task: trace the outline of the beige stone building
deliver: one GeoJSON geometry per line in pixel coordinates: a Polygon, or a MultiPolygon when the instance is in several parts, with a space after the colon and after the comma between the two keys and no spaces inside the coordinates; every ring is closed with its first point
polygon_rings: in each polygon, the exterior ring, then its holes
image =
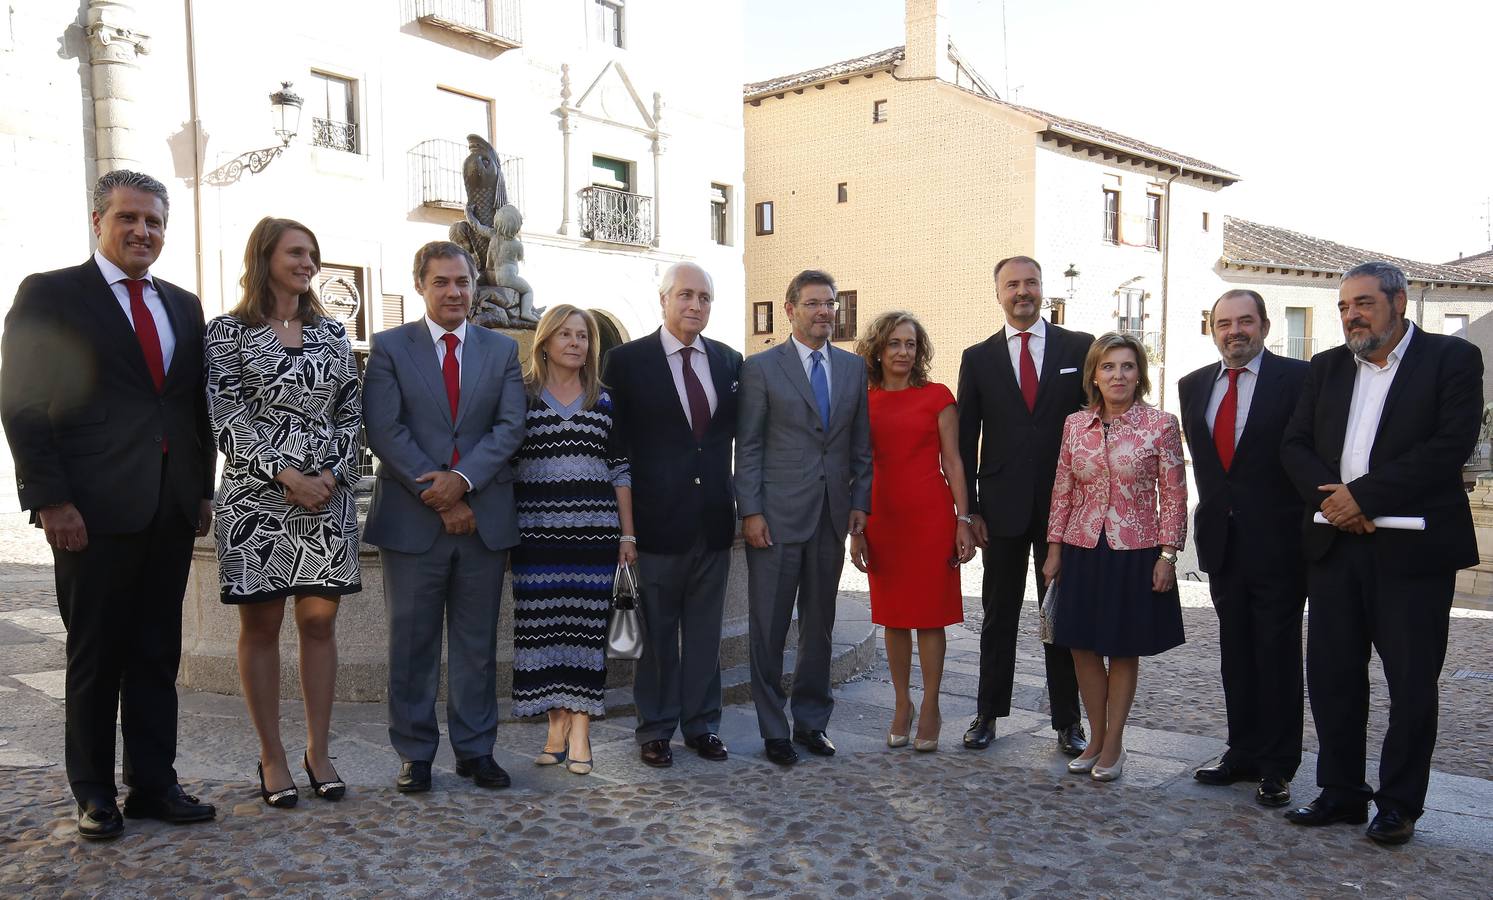
{"type": "MultiPolygon", "coordinates": [[[[97,175],[116,167],[137,167],[166,181],[172,200],[167,246],[155,272],[199,293],[210,317],[236,302],[245,237],[264,214],[298,218],[318,233],[325,261],[321,286],[359,339],[422,313],[409,268],[414,250],[461,218],[466,134],[485,136],[500,154],[512,198],[524,214],[525,274],[540,306],[564,300],[596,309],[614,338],[636,337],[658,325],[657,278],[671,262],[692,258],[714,273],[717,297],[710,335],[741,348],[744,298],[739,202],[743,191],[740,28],[720,25],[741,19],[741,0],[377,0],[265,1],[260,3],[27,0],[0,20],[0,188],[8,200],[0,209],[0,304],[8,305],[25,274],[80,263],[93,249],[87,193],[97,175]],[[282,146],[268,96],[287,80],[303,101],[296,130],[282,146]]],[[[7,453],[0,460],[0,490],[10,490],[7,453]]]]}
{"type": "Polygon", "coordinates": [[[760,350],[788,334],[781,307],[787,280],[803,267],[824,267],[837,278],[843,299],[835,341],[847,344],[878,312],[909,308],[925,320],[935,347],[934,376],[953,385],[962,348],[987,336],[1004,322],[994,295],[992,266],[1000,257],[1030,253],[1043,263],[1047,296],[1060,304],[1048,314],[1072,327],[1097,333],[1121,327],[1141,334],[1165,369],[1166,392],[1179,376],[1164,333],[1198,329],[1194,298],[1217,294],[1224,210],[1222,191],[1239,177],[1226,169],[1095,126],[1003,101],[965,62],[949,37],[937,1],[911,0],[906,4],[906,45],[745,87],[748,236],[746,240],[748,350],[760,350]]]}

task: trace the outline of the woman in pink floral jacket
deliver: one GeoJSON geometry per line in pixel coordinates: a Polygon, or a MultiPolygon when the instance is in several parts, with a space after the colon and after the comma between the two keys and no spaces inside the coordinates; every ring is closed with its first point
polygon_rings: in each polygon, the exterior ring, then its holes
{"type": "Polygon", "coordinates": [[[1061,582],[1053,613],[1053,643],[1070,648],[1091,731],[1088,750],[1069,763],[1069,770],[1104,782],[1120,777],[1124,763],[1123,731],[1136,691],[1139,657],[1160,654],[1184,641],[1175,570],[1176,555],[1185,540],[1187,498],[1178,418],[1141,402],[1150,390],[1145,347],[1131,334],[1109,333],[1098,338],[1087,355],[1083,375],[1091,406],[1066,418],[1053,490],[1048,532],[1049,550],[1043,572],[1049,584],[1061,582]]]}

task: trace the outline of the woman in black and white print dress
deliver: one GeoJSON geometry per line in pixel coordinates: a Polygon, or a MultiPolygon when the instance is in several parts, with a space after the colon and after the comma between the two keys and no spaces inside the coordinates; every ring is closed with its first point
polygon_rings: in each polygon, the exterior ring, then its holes
{"type": "Polygon", "coordinates": [[[357,371],[344,327],[324,312],[310,284],[321,264],[316,238],[306,227],[290,220],[265,218],[253,229],[246,249],[242,299],[234,309],[208,323],[205,349],[210,414],[225,465],[215,502],[215,532],[223,603],[238,605],[241,623],[237,657],[246,704],[260,740],[260,786],[264,802],[277,807],[293,806],[298,796],[279,733],[279,636],[287,597],[294,597],[308,736],[302,765],[316,795],[336,800],[346,792],[330,761],[327,744],[336,672],[335,621],[339,597],[361,590],[353,486],[357,483],[356,459],[361,413],[357,371]]]}

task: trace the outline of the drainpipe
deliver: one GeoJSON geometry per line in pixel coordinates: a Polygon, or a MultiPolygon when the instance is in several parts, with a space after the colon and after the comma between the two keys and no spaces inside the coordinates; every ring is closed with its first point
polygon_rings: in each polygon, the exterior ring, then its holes
{"type": "Polygon", "coordinates": [[[132,5],[122,0],[89,0],[86,16],[86,32],[89,42],[90,84],[94,116],[96,175],[102,175],[121,168],[139,168],[134,132],[136,85],[139,69],[137,58],[150,52],[149,36],[131,29],[135,12],[132,5]]]}
{"type": "Polygon", "coordinates": [[[1430,286],[1430,283],[1424,283],[1417,302],[1416,319],[1416,325],[1424,330],[1424,310],[1425,298],[1430,286]]]}
{"type": "Polygon", "coordinates": [[[1158,353],[1162,363],[1162,376],[1159,380],[1157,408],[1165,410],[1168,325],[1170,232],[1171,219],[1173,215],[1171,190],[1173,181],[1185,172],[1181,166],[1167,181],[1164,190],[1164,203],[1161,246],[1162,258],[1161,291],[1161,326],[1159,330],[1158,353]]]}
{"type": "Polygon", "coordinates": [[[201,184],[203,159],[202,130],[199,116],[194,4],[193,0],[184,0],[187,75],[189,98],[189,124],[192,136],[192,183],[196,292],[199,298],[203,297],[204,291],[202,201],[201,184]]]}

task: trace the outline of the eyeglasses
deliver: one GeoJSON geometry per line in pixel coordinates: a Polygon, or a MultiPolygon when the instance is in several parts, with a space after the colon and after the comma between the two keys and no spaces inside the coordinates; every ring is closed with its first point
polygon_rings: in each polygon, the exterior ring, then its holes
{"type": "Polygon", "coordinates": [[[830,300],[826,301],[817,301],[799,302],[798,305],[812,312],[823,310],[831,311],[835,310],[838,304],[837,300],[830,300]]]}

